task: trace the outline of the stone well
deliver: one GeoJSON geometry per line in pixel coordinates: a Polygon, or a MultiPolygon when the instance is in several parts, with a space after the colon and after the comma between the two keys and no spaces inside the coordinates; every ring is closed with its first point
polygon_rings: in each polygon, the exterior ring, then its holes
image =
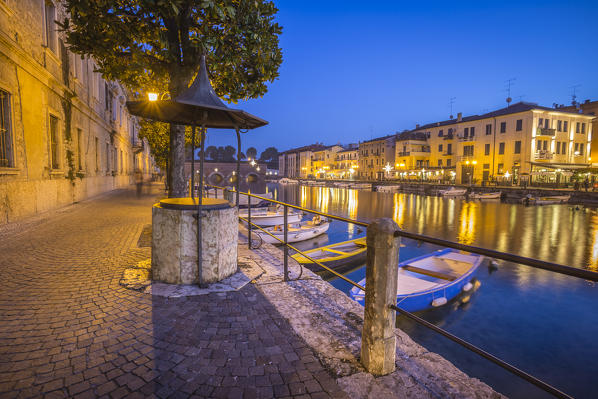
{"type": "MultiPolygon", "coordinates": [[[[185,198],[170,198],[162,200],[153,206],[152,213],[152,272],[154,280],[174,284],[198,284],[197,220],[194,216],[197,212],[197,199],[185,198]]],[[[219,281],[235,273],[237,268],[238,215],[236,207],[232,207],[225,199],[203,198],[202,215],[202,223],[202,277],[204,284],[219,281]]]]}

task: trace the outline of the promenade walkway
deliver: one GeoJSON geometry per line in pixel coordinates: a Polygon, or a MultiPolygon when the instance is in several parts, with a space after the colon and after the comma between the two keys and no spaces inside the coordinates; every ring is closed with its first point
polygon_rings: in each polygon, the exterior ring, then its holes
{"type": "Polygon", "coordinates": [[[122,190],[16,224],[0,227],[0,397],[66,397],[83,398],[160,397],[260,398],[279,397],[314,398],[347,397],[310,349],[266,298],[251,283],[238,291],[182,298],[169,298],[154,296],[124,288],[118,283],[125,268],[150,257],[150,248],[139,239],[145,226],[151,223],[151,205],[159,194],[157,184],[151,193],[137,200],[133,190],[122,190]]]}

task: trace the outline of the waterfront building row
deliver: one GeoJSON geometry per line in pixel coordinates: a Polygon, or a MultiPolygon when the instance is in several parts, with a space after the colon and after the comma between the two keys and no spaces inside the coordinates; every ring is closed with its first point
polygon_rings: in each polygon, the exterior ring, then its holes
{"type": "Polygon", "coordinates": [[[73,203],[109,190],[127,186],[133,182],[135,169],[142,171],[148,179],[154,169],[148,146],[137,137],[139,127],[135,118],[128,114],[125,104],[128,92],[117,82],[106,81],[97,71],[97,66],[93,59],[76,55],[69,51],[55,21],[63,19],[64,10],[60,2],[47,0],[20,0],[0,3],[0,223],[5,223],[22,217],[73,203]]]}
{"type": "Polygon", "coordinates": [[[307,178],[355,178],[371,180],[395,179],[410,180],[445,181],[467,184],[486,182],[513,184],[544,183],[562,183],[568,181],[574,172],[590,170],[592,164],[592,144],[598,141],[592,139],[597,119],[590,112],[594,103],[586,102],[585,115],[576,108],[560,107],[552,108],[540,106],[534,103],[520,102],[507,107],[480,115],[463,116],[459,113],[456,118],[427,124],[407,131],[360,142],[350,165],[351,174],[338,169],[338,160],[343,151],[340,146],[326,147],[320,144],[287,151],[281,154],[279,160],[281,165],[288,163],[292,157],[300,157],[302,164],[294,169],[298,173],[292,174],[281,168],[281,176],[307,178]]]}

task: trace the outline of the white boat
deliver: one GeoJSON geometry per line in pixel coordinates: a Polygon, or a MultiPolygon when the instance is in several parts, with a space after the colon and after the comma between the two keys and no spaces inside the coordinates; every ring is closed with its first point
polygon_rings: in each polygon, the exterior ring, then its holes
{"type": "Polygon", "coordinates": [[[571,196],[569,195],[556,196],[534,197],[529,194],[520,201],[527,205],[539,205],[560,204],[567,203],[571,196]]]}
{"type": "MultiPolygon", "coordinates": [[[[428,254],[399,263],[397,291],[397,306],[409,312],[419,311],[443,305],[460,294],[471,290],[474,286],[472,281],[473,276],[483,260],[483,256],[460,252],[450,249],[444,249],[431,254],[428,254]]],[[[365,292],[354,286],[349,293],[351,297],[363,305],[365,300],[365,292]]],[[[365,278],[358,283],[365,287],[365,278]]]]}
{"type": "MultiPolygon", "coordinates": [[[[282,225],[284,222],[284,210],[280,207],[273,210],[271,209],[252,209],[251,214],[251,222],[260,226],[269,226],[282,225]]],[[[297,223],[301,221],[303,213],[292,209],[288,209],[288,214],[287,223],[297,223]]],[[[246,219],[248,218],[248,209],[243,209],[239,211],[239,217],[246,219]]]]}
{"type": "MultiPolygon", "coordinates": [[[[305,221],[297,223],[288,224],[287,243],[293,243],[307,240],[325,233],[327,232],[331,222],[327,220],[322,220],[315,216],[314,219],[310,221],[305,221]]],[[[264,242],[272,244],[278,244],[282,243],[276,239],[284,240],[284,229],[283,225],[278,225],[264,229],[277,238],[275,238],[260,230],[254,230],[255,232],[264,242]]]]}
{"type": "Polygon", "coordinates": [[[336,182],[335,185],[336,187],[341,188],[345,188],[350,187],[351,184],[350,183],[340,182],[336,182]]]}
{"type": "Polygon", "coordinates": [[[375,191],[379,192],[383,192],[392,193],[396,192],[400,190],[400,185],[384,185],[380,186],[376,186],[376,187],[375,191]]]}
{"type": "Polygon", "coordinates": [[[446,190],[439,190],[438,193],[443,196],[461,196],[466,194],[467,190],[468,189],[462,188],[451,187],[450,189],[446,190]]]}
{"type": "Polygon", "coordinates": [[[483,193],[485,192],[477,193],[471,193],[467,196],[471,199],[481,199],[479,200],[488,199],[497,199],[501,198],[501,194],[500,190],[499,192],[483,193]]]}
{"type": "Polygon", "coordinates": [[[287,178],[283,178],[279,180],[278,183],[283,184],[297,184],[298,182],[298,181],[293,179],[287,178]]]}
{"type": "MultiPolygon", "coordinates": [[[[218,198],[223,199],[223,190],[210,188],[206,190],[206,196],[212,198],[218,198]]],[[[248,195],[240,193],[239,198],[239,206],[248,206],[248,195]]],[[[236,194],[233,190],[229,190],[227,199],[229,202],[236,203],[236,194]]],[[[251,193],[254,195],[269,199],[273,199],[273,195],[272,191],[267,193],[251,193]]],[[[252,197],[251,199],[252,207],[267,201],[252,197]]]]}

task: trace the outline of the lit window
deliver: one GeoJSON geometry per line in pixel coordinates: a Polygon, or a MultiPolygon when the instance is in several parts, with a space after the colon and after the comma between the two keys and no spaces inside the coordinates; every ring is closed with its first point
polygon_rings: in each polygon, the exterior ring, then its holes
{"type": "Polygon", "coordinates": [[[45,8],[45,18],[46,40],[46,44],[49,49],[56,53],[56,27],[55,23],[56,17],[56,12],[54,4],[50,1],[46,1],[45,8]]]}
{"type": "Polygon", "coordinates": [[[50,133],[50,164],[52,169],[59,169],[60,165],[59,158],[59,152],[60,150],[59,146],[58,127],[58,118],[50,114],[50,121],[49,125],[50,133]]]}

